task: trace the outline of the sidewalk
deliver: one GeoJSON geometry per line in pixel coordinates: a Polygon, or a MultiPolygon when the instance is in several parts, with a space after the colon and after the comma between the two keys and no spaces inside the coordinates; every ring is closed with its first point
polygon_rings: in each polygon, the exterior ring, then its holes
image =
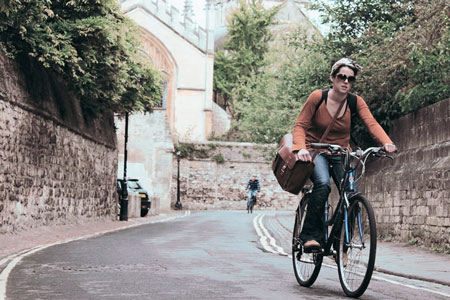
{"type": "Polygon", "coordinates": [[[391,242],[385,242],[377,241],[376,271],[380,272],[404,277],[437,283],[450,286],[450,254],[444,254],[434,253],[426,249],[411,245],[391,242]]]}
{"type": "MultiPolygon", "coordinates": [[[[450,286],[450,255],[435,253],[429,250],[416,246],[412,246],[404,243],[388,242],[378,241],[375,266],[375,270],[379,272],[402,277],[437,283],[450,286]]],[[[295,217],[294,213],[283,213],[277,214],[277,218],[282,224],[284,228],[291,230],[292,225],[295,217]]]]}
{"type": "MultiPolygon", "coordinates": [[[[44,226],[12,234],[0,234],[0,262],[5,260],[9,256],[16,254],[22,251],[45,245],[72,240],[79,238],[86,238],[91,236],[141,225],[165,220],[171,218],[183,216],[186,211],[177,211],[173,212],[139,218],[129,218],[128,221],[116,221],[108,219],[102,219],[76,224],[64,225],[44,226]]],[[[0,272],[2,267],[0,263],[0,272]]]]}

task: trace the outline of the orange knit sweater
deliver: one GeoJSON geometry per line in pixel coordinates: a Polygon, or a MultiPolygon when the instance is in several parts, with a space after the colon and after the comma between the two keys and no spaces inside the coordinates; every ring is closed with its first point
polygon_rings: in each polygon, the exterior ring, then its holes
{"type": "MultiPolygon", "coordinates": [[[[322,94],[322,90],[315,90],[308,98],[296,121],[293,132],[293,151],[299,150],[305,148],[311,151],[310,144],[314,142],[319,142],[320,139],[331,121],[333,116],[331,116],[326,105],[326,101],[323,101],[315,114],[316,108],[321,98],[322,94]]],[[[381,145],[392,142],[383,129],[374,118],[364,100],[359,96],[357,96],[357,112],[373,139],[381,145]]],[[[342,147],[350,147],[350,136],[351,114],[348,104],[344,115],[338,118],[323,142],[326,143],[338,144],[342,147]]]]}

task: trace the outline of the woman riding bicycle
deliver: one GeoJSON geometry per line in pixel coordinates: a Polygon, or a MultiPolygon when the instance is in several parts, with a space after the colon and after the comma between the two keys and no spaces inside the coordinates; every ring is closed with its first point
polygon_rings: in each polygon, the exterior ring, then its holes
{"type": "MultiPolygon", "coordinates": [[[[311,93],[297,119],[293,132],[293,152],[298,152],[299,159],[303,161],[311,161],[312,150],[311,143],[318,143],[336,112],[338,116],[329,133],[322,142],[336,144],[345,148],[350,148],[350,136],[351,114],[348,101],[348,95],[352,86],[361,67],[352,60],[347,58],[342,58],[332,66],[330,77],[332,87],[327,94],[327,98],[321,102],[322,96],[322,90],[317,90],[311,93]],[[346,101],[339,112],[338,110],[342,101],[346,101]]],[[[305,222],[300,237],[304,244],[304,249],[320,249],[325,235],[324,228],[324,206],[331,190],[330,183],[330,174],[337,186],[344,173],[341,161],[341,156],[323,152],[316,156],[314,169],[311,179],[314,185],[307,211],[305,222]],[[329,172],[332,165],[332,174],[329,172]]],[[[360,96],[356,96],[356,108],[357,114],[367,128],[374,140],[383,145],[386,152],[394,152],[396,147],[388,136],[372,115],[366,103],[360,96]]]]}

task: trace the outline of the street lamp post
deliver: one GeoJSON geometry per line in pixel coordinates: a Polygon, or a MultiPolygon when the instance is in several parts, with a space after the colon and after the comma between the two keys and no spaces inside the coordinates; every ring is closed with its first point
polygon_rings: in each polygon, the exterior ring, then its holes
{"type": "Polygon", "coordinates": [[[128,188],[127,181],[127,153],[128,131],[128,113],[129,112],[125,113],[125,128],[124,149],[124,171],[123,176],[122,191],[122,195],[120,209],[120,221],[128,221],[128,195],[127,186],[128,188]]]}
{"type": "Polygon", "coordinates": [[[178,151],[176,152],[177,160],[177,199],[175,205],[175,209],[177,210],[181,210],[182,208],[182,206],[180,198],[180,153],[181,155],[180,151],[178,151]]]}

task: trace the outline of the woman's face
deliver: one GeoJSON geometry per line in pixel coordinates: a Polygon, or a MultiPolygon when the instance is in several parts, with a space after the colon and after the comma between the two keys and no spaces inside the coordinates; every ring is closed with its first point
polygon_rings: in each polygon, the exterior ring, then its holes
{"type": "Polygon", "coordinates": [[[337,72],[335,77],[330,76],[331,82],[332,80],[333,90],[334,90],[341,93],[348,93],[356,78],[355,77],[354,72],[351,68],[344,66],[343,66],[337,72]]]}

